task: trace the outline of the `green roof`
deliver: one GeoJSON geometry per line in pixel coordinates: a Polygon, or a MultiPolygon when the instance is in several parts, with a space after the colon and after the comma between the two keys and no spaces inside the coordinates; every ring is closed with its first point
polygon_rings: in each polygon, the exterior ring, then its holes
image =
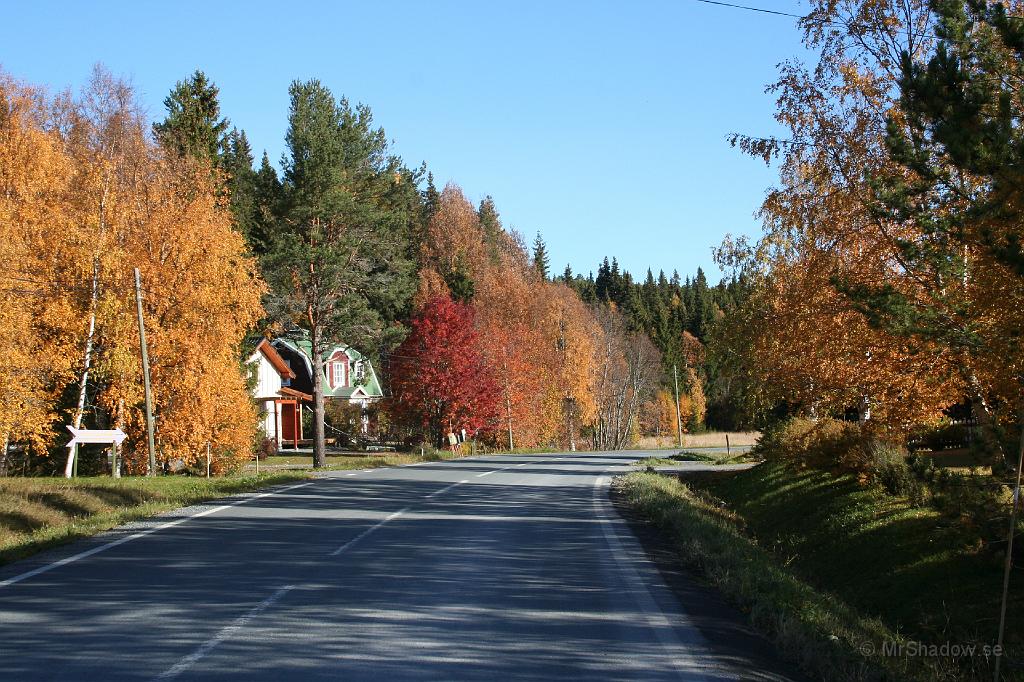
{"type": "MultiPolygon", "coordinates": [[[[354,367],[355,362],[364,362],[364,377],[352,386],[339,387],[332,390],[326,376],[326,371],[322,370],[324,393],[325,397],[350,398],[360,387],[368,398],[383,398],[383,393],[376,372],[368,358],[352,347],[344,344],[336,344],[330,346],[328,350],[320,360],[324,362],[338,351],[344,352],[348,356],[350,367],[354,367]]],[[[311,363],[307,360],[312,357],[312,345],[307,333],[303,332],[303,336],[288,336],[277,339],[299,352],[307,361],[307,369],[311,371],[311,363]]]]}

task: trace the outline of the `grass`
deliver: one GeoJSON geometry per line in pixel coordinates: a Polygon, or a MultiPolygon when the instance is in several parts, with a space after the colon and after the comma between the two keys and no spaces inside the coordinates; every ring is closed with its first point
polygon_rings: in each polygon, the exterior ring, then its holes
{"type": "MultiPolygon", "coordinates": [[[[889,627],[916,641],[994,644],[1003,573],[1004,545],[983,543],[980,528],[928,506],[916,506],[875,486],[864,485],[855,476],[811,469],[796,470],[776,462],[728,478],[710,479],[706,491],[723,501],[743,521],[747,531],[793,571],[821,589],[832,591],[854,607],[879,617],[889,627]]],[[[1024,650],[1024,585],[1018,572],[1008,609],[1006,644],[1008,659],[1019,659],[1024,650]]],[[[965,673],[990,678],[986,661],[979,657],[965,662],[965,673]]]]}
{"type": "MultiPolygon", "coordinates": [[[[346,453],[334,453],[326,455],[326,465],[322,470],[341,470],[362,469],[404,465],[422,462],[443,461],[465,457],[471,454],[469,447],[465,445],[460,453],[455,455],[446,450],[427,449],[422,456],[418,452],[404,453],[400,452],[346,453]]],[[[293,469],[312,470],[312,453],[296,453],[287,455],[270,456],[260,461],[260,470],[293,469]]],[[[487,451],[483,448],[479,448],[476,455],[503,455],[507,454],[524,455],[538,455],[551,454],[553,449],[547,448],[517,449],[511,452],[507,450],[487,451]]],[[[245,465],[245,472],[255,472],[255,461],[245,465]]]]}
{"type": "MultiPolygon", "coordinates": [[[[980,656],[965,660],[881,655],[884,642],[989,643],[994,642],[993,599],[998,600],[999,557],[979,551],[970,531],[931,510],[920,509],[849,477],[814,471],[794,472],[779,464],[764,464],[748,471],[706,479],[706,490],[699,490],[666,476],[635,472],[618,481],[625,501],[658,526],[678,550],[680,557],[748,613],[754,625],[770,636],[783,654],[817,677],[833,680],[890,679],[899,680],[990,679],[989,661],[980,656]]],[[[1021,590],[1010,607],[1015,614],[1007,630],[1020,632],[1021,590]]],[[[1010,652],[1019,651],[1019,639],[1013,638],[1010,652]]]]}
{"type": "MultiPolygon", "coordinates": [[[[454,459],[468,454],[453,455],[447,451],[432,451],[426,451],[422,457],[419,453],[381,452],[367,453],[350,453],[330,454],[326,455],[326,465],[322,470],[342,470],[376,468],[403,465],[427,461],[440,461],[454,459]]],[[[260,461],[259,466],[261,471],[265,470],[288,469],[312,470],[312,455],[308,453],[297,453],[297,454],[270,456],[260,461]]],[[[256,462],[250,462],[245,467],[245,472],[254,472],[256,462]]]]}
{"type": "Polygon", "coordinates": [[[92,477],[71,479],[57,478],[0,478],[0,566],[46,549],[92,535],[128,522],[211,499],[255,490],[263,487],[306,478],[306,473],[282,471],[260,475],[209,479],[184,476],[164,476],[152,478],[126,478],[92,477]]]}
{"type": "Polygon", "coordinates": [[[676,454],[659,457],[650,457],[634,462],[634,466],[645,467],[677,466],[681,463],[688,462],[696,462],[717,465],[738,463],[752,461],[747,452],[743,452],[730,456],[725,453],[705,453],[689,451],[684,451],[676,454]]]}

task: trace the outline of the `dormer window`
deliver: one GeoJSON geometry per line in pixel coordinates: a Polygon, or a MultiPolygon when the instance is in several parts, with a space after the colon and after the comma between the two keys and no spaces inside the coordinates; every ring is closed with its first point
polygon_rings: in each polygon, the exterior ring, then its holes
{"type": "Polygon", "coordinates": [[[333,387],[341,387],[345,385],[345,366],[343,362],[337,361],[331,362],[332,372],[332,378],[331,383],[333,387]]]}
{"type": "Polygon", "coordinates": [[[362,381],[364,378],[364,362],[357,362],[355,365],[355,377],[356,381],[362,381]]]}

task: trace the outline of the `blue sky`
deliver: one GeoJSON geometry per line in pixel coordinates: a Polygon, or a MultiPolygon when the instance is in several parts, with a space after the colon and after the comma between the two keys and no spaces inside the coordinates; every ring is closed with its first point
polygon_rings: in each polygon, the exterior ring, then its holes
{"type": "MultiPolygon", "coordinates": [[[[648,267],[692,275],[700,265],[717,278],[710,250],[727,233],[759,234],[755,213],[776,171],[728,146],[728,133],[776,134],[773,98],[763,92],[783,59],[805,56],[794,20],[681,0],[661,2],[438,2],[245,2],[122,2],[10,3],[0,28],[0,65],[14,76],[56,89],[79,86],[97,61],[132,81],[154,120],[163,116],[162,100],[175,82],[199,67],[220,86],[223,113],[247,133],[258,155],[265,148],[275,162],[281,158],[288,105],[287,86],[294,79],[319,78],[337,95],[368,104],[408,165],[425,160],[439,184],[456,181],[474,202],[491,193],[505,223],[531,239],[542,232],[558,273],[569,262],[577,273],[592,271],[603,256],[616,256],[623,266],[641,277],[648,267]]],[[[800,13],[799,0],[749,0],[760,7],[800,13]]]]}

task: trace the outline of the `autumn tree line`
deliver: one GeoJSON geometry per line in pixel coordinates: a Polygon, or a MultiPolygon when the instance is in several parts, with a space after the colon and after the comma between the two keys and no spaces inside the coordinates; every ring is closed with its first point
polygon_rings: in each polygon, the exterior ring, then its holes
{"type": "MultiPolygon", "coordinates": [[[[134,278],[138,267],[150,365],[159,464],[197,465],[210,445],[216,472],[237,469],[261,438],[246,357],[259,337],[295,334],[310,338],[319,369],[328,346],[340,340],[366,350],[378,363],[388,396],[377,418],[381,439],[436,442],[454,428],[494,447],[622,448],[644,435],[674,434],[676,405],[670,368],[675,368],[685,429],[703,428],[710,363],[701,344],[715,319],[740,299],[740,281],[709,288],[703,274],[680,283],[678,274],[637,283],[614,262],[600,264],[597,275],[552,277],[545,244],[538,233],[531,249],[516,231],[506,228],[490,196],[474,206],[454,183],[439,190],[424,165],[412,169],[394,154],[369,108],[336,96],[316,80],[292,83],[285,153],[277,167],[265,153],[257,163],[246,135],[221,114],[217,86],[200,71],[177,83],[165,100],[165,118],[148,122],[130,85],[98,66],[82,91],[54,93],[0,74],[0,250],[7,266],[0,276],[0,322],[11,340],[7,361],[0,366],[0,428],[5,454],[18,453],[25,472],[58,472],[64,465],[67,424],[91,428],[122,428],[128,435],[123,466],[132,474],[146,471],[144,399],[134,278]]],[[[322,372],[315,372],[311,421],[316,463],[323,464],[327,420],[322,372]]],[[[103,470],[100,455],[82,458],[84,472],[103,470]]]]}
{"type": "Polygon", "coordinates": [[[722,371],[746,386],[739,394],[748,413],[782,412],[860,420],[866,430],[899,441],[918,426],[954,417],[975,419],[983,447],[996,463],[1015,458],[1021,417],[1024,359],[1021,343],[1024,286],[1021,122],[1024,30],[1020,3],[901,0],[814,1],[801,26],[818,63],[785,62],[771,91],[778,97],[777,121],[788,133],[775,139],[737,135],[732,141],[751,155],[778,163],[781,179],[760,208],[766,230],[762,240],[727,239],[718,254],[722,266],[744,274],[749,294],[710,336],[722,371]]]}

